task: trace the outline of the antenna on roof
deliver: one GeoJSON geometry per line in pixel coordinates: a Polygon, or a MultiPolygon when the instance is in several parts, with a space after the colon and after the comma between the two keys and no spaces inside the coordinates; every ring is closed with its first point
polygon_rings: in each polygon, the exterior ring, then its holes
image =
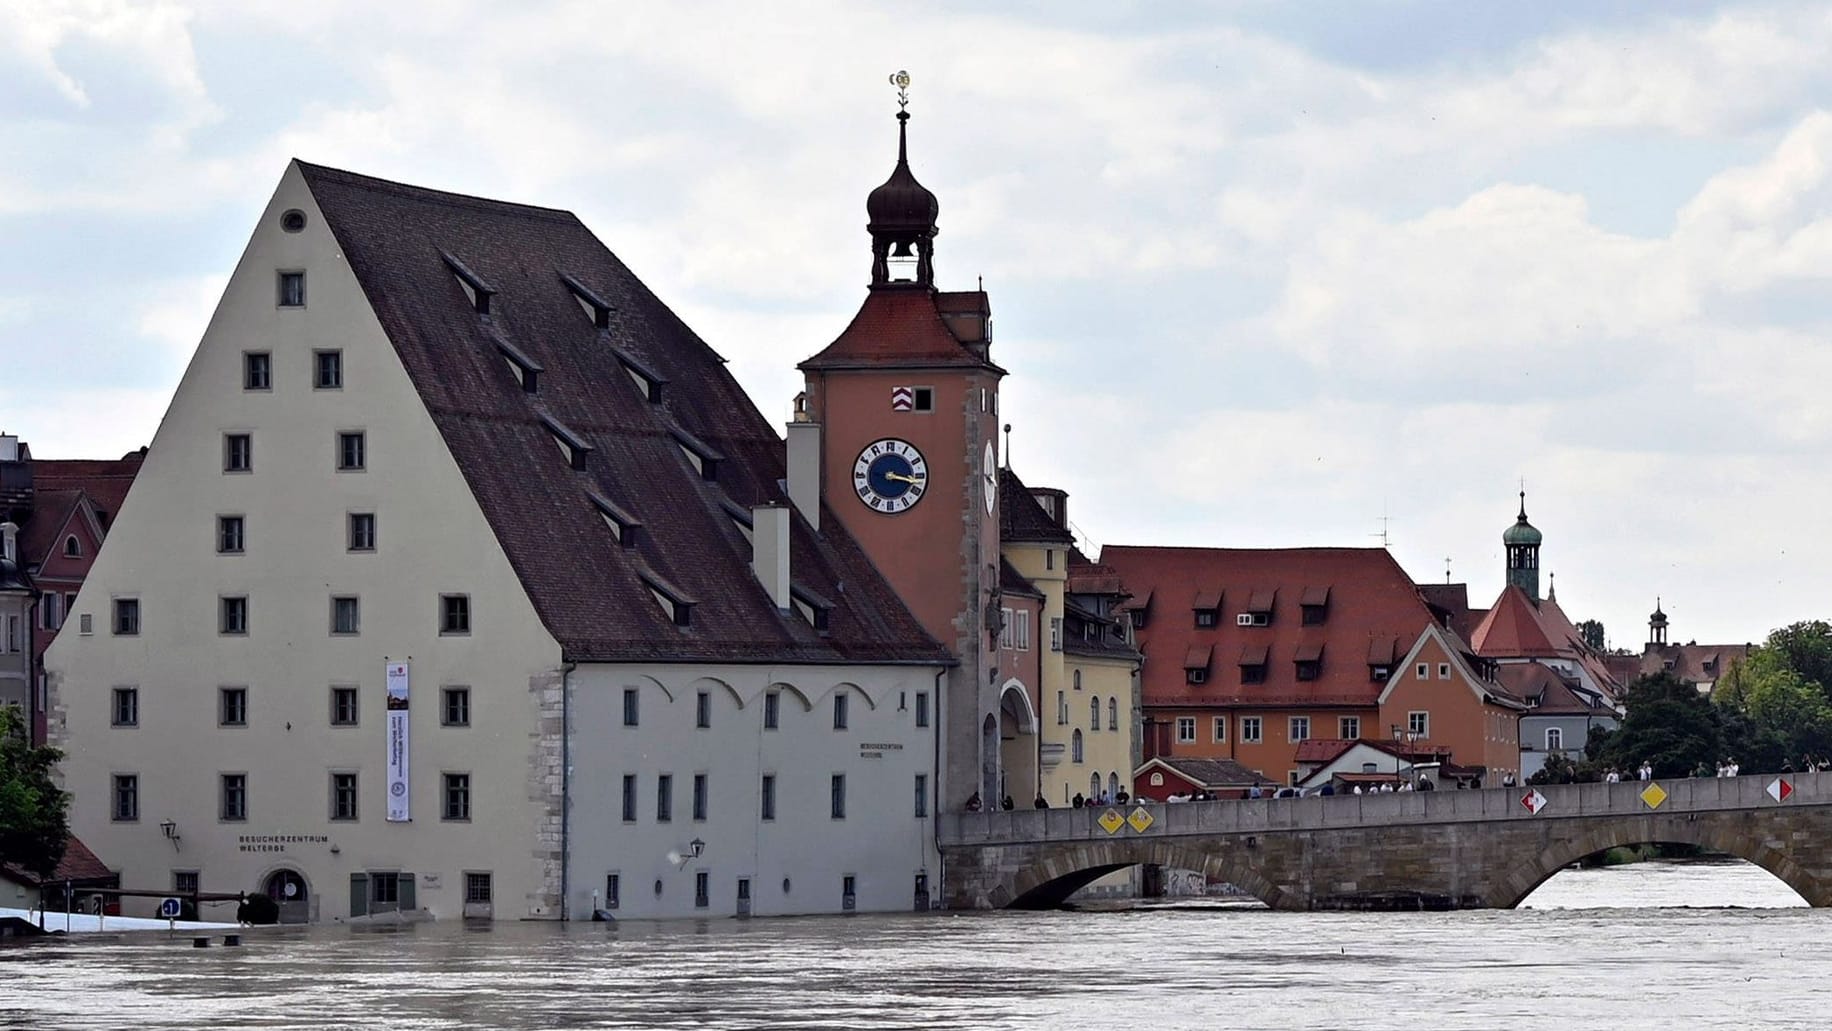
{"type": "Polygon", "coordinates": [[[1452,574],[1451,570],[1452,564],[1452,560],[1448,555],[1445,560],[1446,576],[1445,584],[1452,584],[1452,574]]]}
{"type": "Polygon", "coordinates": [[[1380,531],[1369,535],[1369,536],[1380,538],[1383,548],[1390,548],[1391,544],[1390,531],[1390,517],[1384,513],[1384,506],[1383,509],[1383,514],[1379,519],[1381,526],[1380,531]]]}

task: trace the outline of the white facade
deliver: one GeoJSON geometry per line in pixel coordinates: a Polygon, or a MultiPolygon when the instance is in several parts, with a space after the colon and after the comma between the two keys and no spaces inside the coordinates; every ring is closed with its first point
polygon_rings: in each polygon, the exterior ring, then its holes
{"type": "MultiPolygon", "coordinates": [[[[858,909],[908,909],[914,870],[935,869],[930,821],[912,817],[913,778],[934,775],[934,731],[913,726],[915,691],[934,692],[935,667],[874,666],[773,670],[682,665],[643,672],[608,665],[568,669],[294,165],[288,168],[229,284],[61,635],[47,654],[51,743],[65,749],[72,830],[120,873],[123,888],[170,890],[192,875],[202,891],[266,891],[280,874],[295,886],[293,916],[324,921],[401,908],[440,917],[585,918],[608,870],[628,870],[623,907],[634,916],[698,916],[691,875],[663,857],[697,836],[728,900],[736,877],[751,871],[757,912],[839,912],[841,875],[856,876],[858,909]],[[388,748],[385,668],[409,663],[411,820],[386,821],[388,748]],[[756,731],[758,699],[778,680],[805,694],[815,713],[783,702],[783,730],[767,738],[756,731]],[[629,828],[600,814],[619,797],[625,771],[642,776],[644,816],[629,828]],[[676,778],[676,822],[654,825],[655,775],[670,769],[676,778]],[[782,818],[769,825],[757,818],[757,777],[776,769],[782,818]],[[731,686],[714,697],[712,732],[695,727],[696,688],[707,677],[731,686]],[[835,732],[827,707],[837,684],[848,683],[854,730],[835,732]],[[643,688],[643,724],[621,727],[621,687],[643,688]],[[847,819],[827,816],[829,774],[847,775],[847,819]],[[692,820],[694,773],[710,774],[711,818],[692,820]],[[282,273],[304,272],[304,305],[280,305],[282,273]],[[374,515],[374,547],[352,547],[351,515],[374,515]],[[337,598],[357,599],[355,633],[339,632],[337,598]],[[226,470],[235,435],[250,442],[248,470],[226,470]],[[321,352],[339,354],[335,386],[319,382],[321,352]],[[448,624],[446,598],[463,598],[464,628],[448,624]],[[350,465],[344,434],[362,434],[360,469],[350,465]],[[566,866],[568,791],[573,799],[573,871],[566,866]],[[251,380],[248,353],[266,354],[267,375],[251,380]],[[236,547],[225,551],[223,518],[239,519],[236,547]],[[134,603],[136,626],[115,625],[120,602],[134,603]],[[286,212],[304,214],[302,229],[281,227],[286,212]],[[564,769],[569,719],[575,770],[564,769]],[[670,877],[659,899],[646,882],[670,877]]],[[[504,463],[552,458],[503,454],[504,463]]]]}
{"type": "Polygon", "coordinates": [[[919,877],[928,894],[940,889],[934,840],[937,667],[582,665],[568,677],[574,745],[568,894],[575,917],[601,907],[621,919],[688,914],[730,916],[740,912],[740,891],[747,891],[752,915],[915,909],[919,877]],[[659,785],[669,777],[667,819],[662,819],[659,785]],[[625,692],[633,692],[635,725],[626,725],[625,692]],[[624,778],[632,778],[633,808],[625,813],[624,778]],[[704,810],[695,811],[698,791],[704,790],[704,810]],[[836,810],[834,778],[842,778],[836,810]],[[844,898],[850,877],[852,905],[844,898]]]}

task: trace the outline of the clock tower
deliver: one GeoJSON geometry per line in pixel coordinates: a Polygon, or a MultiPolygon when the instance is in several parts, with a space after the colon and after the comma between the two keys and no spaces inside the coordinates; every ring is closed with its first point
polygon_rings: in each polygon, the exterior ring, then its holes
{"type": "Polygon", "coordinates": [[[816,490],[825,515],[840,520],[927,630],[957,657],[937,701],[943,754],[938,785],[942,807],[957,808],[976,791],[988,807],[998,805],[1000,784],[996,650],[999,632],[998,387],[1004,372],[989,359],[990,311],[984,291],[944,292],[935,288],[932,257],[939,207],[936,197],[915,179],[908,162],[908,110],[898,111],[898,160],[889,178],[869,194],[866,205],[872,258],[870,287],[859,311],[833,344],[800,364],[807,386],[789,430],[791,493],[806,514],[816,490]]]}

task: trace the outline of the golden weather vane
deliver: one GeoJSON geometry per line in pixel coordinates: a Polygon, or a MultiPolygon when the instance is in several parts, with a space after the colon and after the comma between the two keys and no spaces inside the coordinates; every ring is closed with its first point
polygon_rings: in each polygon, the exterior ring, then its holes
{"type": "Polygon", "coordinates": [[[900,70],[888,76],[888,81],[897,88],[900,109],[907,109],[908,99],[908,89],[912,80],[906,70],[900,70]]]}

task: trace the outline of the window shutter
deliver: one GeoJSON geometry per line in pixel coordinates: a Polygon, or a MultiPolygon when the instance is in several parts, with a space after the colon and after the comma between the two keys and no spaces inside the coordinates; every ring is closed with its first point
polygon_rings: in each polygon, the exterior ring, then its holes
{"type": "Polygon", "coordinates": [[[353,873],[350,879],[350,917],[366,916],[368,912],[369,888],[369,880],[367,875],[363,873],[353,873]]]}
{"type": "Polygon", "coordinates": [[[398,904],[401,912],[406,912],[417,908],[415,897],[415,874],[411,872],[402,872],[397,875],[398,879],[398,904]]]}

